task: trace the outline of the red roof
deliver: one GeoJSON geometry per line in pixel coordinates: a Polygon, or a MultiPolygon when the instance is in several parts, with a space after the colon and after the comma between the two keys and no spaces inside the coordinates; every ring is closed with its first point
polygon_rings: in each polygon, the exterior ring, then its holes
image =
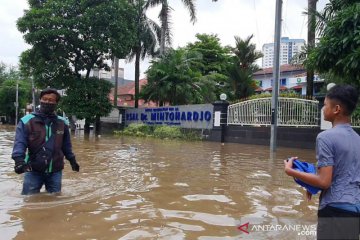
{"type": "MultiPolygon", "coordinates": [[[[280,66],[280,72],[284,72],[299,71],[305,71],[304,67],[301,65],[295,65],[285,64],[280,66]]],[[[271,68],[265,68],[258,71],[253,74],[254,75],[260,75],[269,74],[273,73],[273,68],[269,67],[271,68]]]]}
{"type": "Polygon", "coordinates": [[[293,87],[290,88],[293,89],[297,90],[302,89],[302,85],[297,85],[293,87]]]}
{"type": "MultiPolygon", "coordinates": [[[[280,92],[281,91],[286,90],[288,89],[284,86],[283,86],[279,87],[280,92]]],[[[272,91],[272,87],[268,88],[263,91],[272,91]]]]}
{"type": "MultiPolygon", "coordinates": [[[[125,85],[121,86],[118,87],[117,94],[118,95],[117,102],[117,106],[127,106],[131,107],[135,106],[135,102],[134,98],[135,92],[135,82],[133,83],[129,83],[125,85]]],[[[139,107],[154,107],[158,104],[151,101],[146,103],[145,104],[145,100],[141,99],[138,100],[139,107]]],[[[139,82],[139,91],[141,91],[142,87],[147,84],[147,79],[140,79],[139,82]]],[[[111,92],[109,95],[109,98],[112,103],[114,99],[113,94],[114,90],[113,88],[111,92]]]]}
{"type": "Polygon", "coordinates": [[[255,92],[259,92],[263,91],[263,88],[259,87],[255,89],[255,92]]]}

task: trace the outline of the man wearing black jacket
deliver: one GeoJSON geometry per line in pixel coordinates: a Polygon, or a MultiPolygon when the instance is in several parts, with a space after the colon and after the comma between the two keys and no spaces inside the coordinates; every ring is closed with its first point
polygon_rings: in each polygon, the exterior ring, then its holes
{"type": "Polygon", "coordinates": [[[56,107],[60,99],[60,96],[56,89],[47,88],[40,92],[40,110],[36,112],[24,116],[19,122],[16,129],[16,133],[12,156],[15,162],[14,171],[19,174],[25,173],[24,178],[22,194],[25,195],[39,193],[44,184],[47,192],[52,193],[56,193],[61,192],[62,171],[64,167],[64,155],[69,161],[73,171],[79,171],[80,168],[72,151],[69,129],[69,124],[66,119],[55,114],[56,107]]]}

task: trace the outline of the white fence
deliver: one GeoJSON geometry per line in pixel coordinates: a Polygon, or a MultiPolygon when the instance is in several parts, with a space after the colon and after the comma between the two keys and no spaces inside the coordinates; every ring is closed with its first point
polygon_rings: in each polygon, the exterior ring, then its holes
{"type": "MultiPolygon", "coordinates": [[[[293,98],[286,98],[280,97],[278,100],[278,126],[310,127],[314,127],[319,126],[319,117],[318,102],[319,101],[293,98]]],[[[227,121],[228,125],[241,125],[264,126],[271,125],[271,98],[261,98],[259,99],[250,100],[233,104],[228,107],[228,117],[227,121]]]]}

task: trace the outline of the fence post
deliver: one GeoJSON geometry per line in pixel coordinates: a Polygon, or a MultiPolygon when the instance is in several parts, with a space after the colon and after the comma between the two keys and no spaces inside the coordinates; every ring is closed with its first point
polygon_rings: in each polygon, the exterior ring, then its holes
{"type": "Polygon", "coordinates": [[[213,103],[214,109],[213,118],[214,120],[213,131],[217,133],[218,134],[211,134],[215,136],[216,136],[214,140],[219,141],[219,139],[222,145],[223,145],[225,141],[226,130],[227,120],[227,112],[229,104],[230,103],[225,100],[220,100],[222,101],[217,101],[213,103]]]}
{"type": "Polygon", "coordinates": [[[332,128],[332,123],[325,120],[324,121],[323,110],[324,102],[325,98],[325,95],[319,95],[314,98],[319,101],[318,110],[319,110],[318,119],[319,119],[318,124],[319,125],[321,130],[324,130],[332,128]]]}
{"type": "Polygon", "coordinates": [[[117,108],[119,112],[118,125],[120,130],[123,130],[125,128],[126,112],[126,108],[124,107],[120,107],[118,106],[117,108]]]}

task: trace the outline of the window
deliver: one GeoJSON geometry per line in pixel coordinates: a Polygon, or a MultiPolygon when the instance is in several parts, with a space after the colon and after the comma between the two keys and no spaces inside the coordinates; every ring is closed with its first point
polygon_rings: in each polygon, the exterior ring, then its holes
{"type": "Polygon", "coordinates": [[[280,86],[286,86],[286,78],[282,78],[284,79],[280,79],[280,86]]]}

